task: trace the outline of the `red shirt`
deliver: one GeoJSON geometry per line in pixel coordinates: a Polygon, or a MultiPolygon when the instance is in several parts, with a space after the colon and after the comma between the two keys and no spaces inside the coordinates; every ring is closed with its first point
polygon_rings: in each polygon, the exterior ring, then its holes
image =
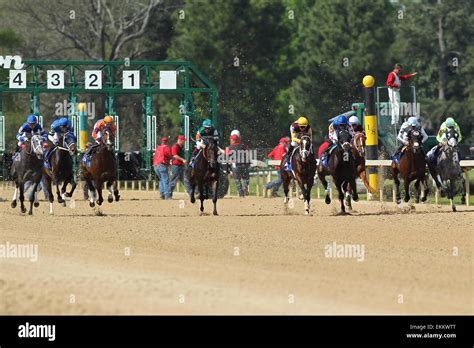
{"type": "Polygon", "coordinates": [[[172,157],[170,148],[166,145],[162,144],[158,146],[157,147],[154,155],[153,162],[153,167],[157,166],[158,164],[162,164],[169,165],[172,157]]]}
{"type": "MultiPolygon", "coordinates": [[[[177,155],[181,157],[185,157],[184,156],[183,152],[184,146],[181,146],[177,143],[175,143],[171,148],[171,156],[173,156],[177,155]]],[[[172,161],[172,165],[179,166],[185,165],[184,164],[182,160],[173,158],[172,161]]]]}
{"type": "MultiPolygon", "coordinates": [[[[267,156],[268,158],[276,160],[282,160],[282,159],[286,152],[286,147],[284,144],[280,144],[276,146],[275,147],[267,156]]],[[[280,168],[278,167],[280,166],[275,166],[276,169],[280,168]]]]}
{"type": "Polygon", "coordinates": [[[398,75],[393,71],[389,73],[387,79],[386,84],[388,87],[392,87],[399,88],[400,86],[400,84],[396,83],[396,77],[397,75],[400,81],[400,82],[407,79],[408,79],[415,75],[413,74],[402,75],[398,75]]]}
{"type": "Polygon", "coordinates": [[[325,149],[329,146],[329,141],[325,141],[319,146],[318,151],[318,158],[320,158],[322,153],[323,153],[325,149]]]}

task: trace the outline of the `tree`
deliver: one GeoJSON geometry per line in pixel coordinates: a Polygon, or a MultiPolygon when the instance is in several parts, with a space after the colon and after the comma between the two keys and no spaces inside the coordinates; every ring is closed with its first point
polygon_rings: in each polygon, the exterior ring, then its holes
{"type": "Polygon", "coordinates": [[[315,2],[304,14],[303,19],[299,21],[298,34],[298,54],[296,61],[300,72],[287,92],[296,108],[297,114],[303,114],[308,116],[316,131],[317,139],[327,132],[328,119],[351,108],[351,103],[362,99],[360,86],[362,77],[368,73],[375,76],[377,81],[384,81],[386,68],[391,65],[387,52],[393,41],[393,19],[396,13],[389,3],[383,0],[374,1],[370,0],[327,0],[315,2]]]}

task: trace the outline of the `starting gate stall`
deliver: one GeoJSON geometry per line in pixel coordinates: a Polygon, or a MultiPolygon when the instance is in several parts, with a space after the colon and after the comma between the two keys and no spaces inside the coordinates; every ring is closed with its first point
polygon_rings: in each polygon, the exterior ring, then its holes
{"type": "MultiPolygon", "coordinates": [[[[153,96],[157,94],[181,94],[181,102],[176,112],[180,115],[181,131],[186,137],[185,151],[188,158],[190,148],[189,141],[203,118],[210,118],[219,129],[217,113],[217,92],[215,87],[203,73],[193,64],[187,61],[131,61],[127,59],[123,61],[24,61],[22,67],[18,68],[17,64],[10,69],[8,81],[0,81],[0,123],[4,127],[5,118],[2,112],[2,96],[6,93],[30,93],[30,110],[41,117],[40,98],[41,93],[59,93],[68,94],[70,108],[69,115],[78,139],[78,149],[84,150],[87,137],[87,120],[84,110],[84,105],[79,104],[78,97],[82,94],[101,94],[106,95],[105,109],[107,114],[114,116],[117,127],[120,127],[119,118],[114,109],[115,96],[121,94],[143,94],[143,108],[142,119],[144,140],[141,150],[143,160],[141,173],[151,178],[153,172],[151,160],[157,144],[156,139],[157,117],[153,109],[153,96]],[[208,110],[201,116],[195,107],[195,94],[208,95],[208,110]]],[[[3,131],[0,135],[0,151],[4,151],[5,138],[3,131]]],[[[120,151],[120,135],[117,131],[116,144],[116,151],[120,151]]]]}

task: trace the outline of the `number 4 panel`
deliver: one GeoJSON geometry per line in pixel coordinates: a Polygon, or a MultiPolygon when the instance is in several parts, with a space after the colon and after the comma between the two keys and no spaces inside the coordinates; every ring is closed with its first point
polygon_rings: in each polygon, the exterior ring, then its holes
{"type": "Polygon", "coordinates": [[[19,89],[26,88],[27,85],[26,80],[26,70],[9,70],[9,88],[15,89],[19,89]]]}

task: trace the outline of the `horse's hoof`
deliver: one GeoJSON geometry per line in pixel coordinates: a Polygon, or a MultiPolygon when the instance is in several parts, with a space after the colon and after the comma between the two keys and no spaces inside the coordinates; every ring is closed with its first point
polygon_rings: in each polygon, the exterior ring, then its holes
{"type": "Polygon", "coordinates": [[[303,194],[301,194],[297,197],[301,200],[305,199],[304,198],[303,194]]]}
{"type": "Polygon", "coordinates": [[[66,207],[66,203],[63,199],[63,202],[61,204],[62,207],[66,207]]]}
{"type": "Polygon", "coordinates": [[[39,205],[39,202],[34,202],[34,207],[37,207],[35,208],[39,207],[40,203],[39,205]]]}
{"type": "Polygon", "coordinates": [[[70,198],[71,196],[71,194],[67,192],[65,193],[65,197],[66,197],[70,198]]]}
{"type": "Polygon", "coordinates": [[[309,215],[309,211],[307,209],[305,212],[305,215],[309,215]]]}
{"type": "Polygon", "coordinates": [[[415,201],[416,204],[419,204],[420,202],[419,198],[418,200],[417,198],[415,201]]]}
{"type": "Polygon", "coordinates": [[[464,196],[461,200],[461,202],[464,206],[466,203],[466,199],[464,196]]]}
{"type": "Polygon", "coordinates": [[[113,198],[112,197],[108,197],[108,202],[111,203],[113,202],[113,198]]]}
{"type": "Polygon", "coordinates": [[[89,204],[91,208],[94,208],[95,207],[95,203],[94,202],[90,202],[89,204]]]}
{"type": "Polygon", "coordinates": [[[421,201],[424,202],[426,202],[427,198],[425,195],[424,197],[422,197],[421,201]]]}
{"type": "Polygon", "coordinates": [[[57,199],[58,203],[62,204],[64,201],[61,197],[58,197],[58,201],[57,199]]]}
{"type": "Polygon", "coordinates": [[[19,210],[21,210],[21,213],[26,213],[27,209],[23,207],[19,210]]]}
{"type": "Polygon", "coordinates": [[[104,201],[98,200],[97,203],[100,207],[101,206],[103,202],[104,201]]]}
{"type": "Polygon", "coordinates": [[[18,207],[17,206],[17,202],[16,201],[12,201],[11,203],[11,207],[14,208],[18,207]]]}
{"type": "Polygon", "coordinates": [[[404,198],[404,202],[407,202],[405,203],[409,202],[410,198],[409,196],[404,198]]]}
{"type": "Polygon", "coordinates": [[[214,216],[218,216],[218,215],[217,211],[214,211],[213,214],[214,216]]]}
{"type": "Polygon", "coordinates": [[[457,212],[456,206],[452,206],[452,210],[453,212],[457,212]]]}
{"type": "Polygon", "coordinates": [[[354,195],[352,198],[354,202],[358,202],[359,200],[359,199],[358,195],[354,195]]]}
{"type": "Polygon", "coordinates": [[[325,201],[326,204],[330,204],[331,202],[331,198],[328,196],[326,196],[325,201]]]}
{"type": "Polygon", "coordinates": [[[195,197],[191,197],[190,201],[193,205],[196,201],[195,197]]]}

